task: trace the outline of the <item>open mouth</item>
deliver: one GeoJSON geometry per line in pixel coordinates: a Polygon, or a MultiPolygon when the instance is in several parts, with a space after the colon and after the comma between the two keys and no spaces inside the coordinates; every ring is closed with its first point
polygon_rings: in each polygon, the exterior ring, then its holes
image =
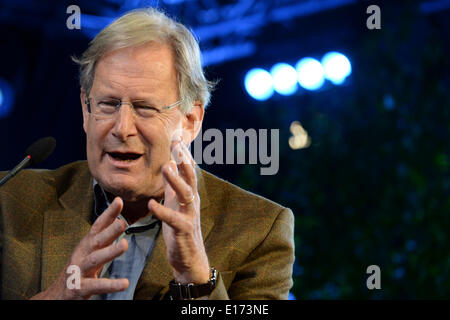
{"type": "Polygon", "coordinates": [[[112,152],[108,152],[108,155],[114,159],[119,161],[130,162],[139,159],[142,155],[143,154],[131,153],[124,153],[112,152]]]}

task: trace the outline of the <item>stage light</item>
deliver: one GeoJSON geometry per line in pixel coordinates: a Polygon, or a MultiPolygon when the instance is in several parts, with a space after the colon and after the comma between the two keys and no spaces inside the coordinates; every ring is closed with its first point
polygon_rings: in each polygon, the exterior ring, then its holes
{"type": "Polygon", "coordinates": [[[334,84],[338,85],[342,84],[345,80],[351,73],[352,70],[350,61],[346,56],[340,53],[336,52],[329,52],[323,56],[321,62],[324,70],[324,74],[325,78],[329,80],[334,84]]]}
{"type": "Polygon", "coordinates": [[[308,134],[308,133],[298,121],[295,121],[291,123],[290,127],[290,131],[292,134],[288,141],[290,148],[294,150],[305,148],[309,147],[311,143],[311,139],[308,134]]]}
{"type": "Polygon", "coordinates": [[[9,83],[1,78],[0,79],[0,118],[5,117],[12,111],[13,103],[13,92],[12,88],[9,83]]]}
{"type": "Polygon", "coordinates": [[[294,94],[297,90],[297,73],[295,69],[290,65],[286,63],[277,63],[271,68],[270,73],[272,77],[273,81],[273,86],[276,92],[283,95],[290,95],[294,94]]]}
{"type": "Polygon", "coordinates": [[[324,74],[323,69],[321,64],[318,60],[308,57],[302,59],[296,64],[296,68],[298,76],[298,81],[300,85],[304,88],[308,90],[316,90],[323,86],[324,80],[324,74]]]}
{"type": "Polygon", "coordinates": [[[383,97],[383,102],[385,109],[389,110],[393,110],[395,107],[395,101],[391,95],[389,94],[388,94],[383,97]]]}
{"type": "Polygon", "coordinates": [[[257,100],[262,100],[260,101],[266,100],[272,96],[274,92],[273,87],[273,81],[272,77],[269,72],[263,69],[259,68],[254,68],[247,72],[246,77],[245,75],[244,83],[246,90],[251,97],[257,100]]]}

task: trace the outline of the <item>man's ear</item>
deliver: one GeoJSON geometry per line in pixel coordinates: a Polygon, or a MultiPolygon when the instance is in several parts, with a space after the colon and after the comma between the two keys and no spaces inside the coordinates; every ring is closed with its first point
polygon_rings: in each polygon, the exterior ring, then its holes
{"type": "Polygon", "coordinates": [[[84,89],[82,87],[80,90],[80,97],[82,109],[83,119],[83,127],[86,134],[87,132],[88,113],[86,102],[86,93],[84,89]]]}
{"type": "Polygon", "coordinates": [[[182,124],[183,134],[182,138],[184,143],[188,145],[194,140],[200,131],[204,115],[204,109],[202,103],[199,101],[195,101],[193,106],[190,112],[184,115],[184,118],[182,124]]]}

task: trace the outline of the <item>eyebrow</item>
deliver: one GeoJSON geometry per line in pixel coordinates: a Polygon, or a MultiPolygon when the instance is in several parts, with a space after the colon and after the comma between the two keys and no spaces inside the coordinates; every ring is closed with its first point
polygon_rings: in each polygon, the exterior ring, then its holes
{"type": "MultiPolygon", "coordinates": [[[[112,98],[120,100],[122,99],[116,94],[117,90],[114,86],[113,84],[107,82],[105,83],[101,81],[100,80],[98,88],[99,96],[112,98]]],[[[146,96],[144,92],[144,96],[142,96],[136,99],[130,99],[130,101],[139,101],[156,102],[154,98],[151,94],[147,94],[146,96]]]]}
{"type": "MultiPolygon", "coordinates": [[[[100,89],[98,94],[97,97],[98,98],[106,98],[119,100],[123,100],[117,94],[110,92],[102,92],[100,89]]],[[[150,104],[155,104],[154,98],[150,97],[152,96],[146,96],[148,97],[143,97],[130,99],[130,101],[140,101],[147,102],[150,104]]]]}

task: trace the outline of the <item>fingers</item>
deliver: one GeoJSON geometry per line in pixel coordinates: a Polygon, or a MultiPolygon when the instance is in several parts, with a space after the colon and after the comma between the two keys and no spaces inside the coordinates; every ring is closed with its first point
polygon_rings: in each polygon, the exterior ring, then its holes
{"type": "Polygon", "coordinates": [[[97,234],[93,234],[91,237],[90,249],[89,252],[93,250],[97,250],[105,247],[109,245],[116,239],[124,232],[126,228],[126,224],[123,220],[115,219],[110,225],[97,234]]]}
{"type": "Polygon", "coordinates": [[[179,203],[192,203],[192,197],[194,196],[193,189],[177,174],[175,172],[171,165],[172,164],[168,164],[163,167],[163,176],[167,181],[176,194],[179,203]]]}
{"type": "MultiPolygon", "coordinates": [[[[125,252],[128,248],[128,244],[126,240],[122,239],[116,243],[112,244],[126,229],[126,224],[124,221],[117,219],[123,207],[123,202],[118,196],[97,219],[84,239],[82,240],[72,256],[71,264],[76,265],[80,268],[81,274],[81,283],[90,284],[80,289],[83,291],[80,295],[85,296],[96,294],[96,292],[104,293],[124,290],[119,288],[116,283],[117,290],[114,290],[114,282],[92,282],[89,280],[96,280],[96,277],[104,264],[113,260],[125,252]],[[90,292],[92,283],[94,291],[90,292]]],[[[75,292],[70,293],[77,295],[81,293],[75,292]]]]}
{"type": "Polygon", "coordinates": [[[96,234],[100,232],[105,228],[111,224],[118,216],[122,210],[123,206],[123,202],[121,198],[120,197],[116,197],[113,201],[103,213],[97,218],[95,222],[92,226],[90,231],[92,234],[96,234]]]}
{"type": "Polygon", "coordinates": [[[68,297],[71,299],[84,298],[88,298],[93,295],[120,291],[125,290],[129,285],[128,279],[97,279],[98,274],[104,264],[113,260],[125,252],[129,248],[126,239],[122,239],[116,243],[112,244],[125,230],[126,224],[124,221],[117,219],[123,208],[123,200],[117,196],[104,212],[98,217],[87,235],[82,239],[69,260],[68,265],[74,265],[79,267],[80,287],[72,289],[68,287],[64,281],[67,276],[67,272],[63,271],[64,275],[57,280],[56,290],[54,296],[68,297]]]}
{"type": "Polygon", "coordinates": [[[181,141],[177,141],[172,144],[171,153],[174,160],[163,166],[163,170],[162,171],[165,183],[167,183],[169,188],[166,187],[166,191],[175,192],[179,205],[183,207],[191,205],[199,204],[194,201],[197,194],[197,181],[194,167],[195,163],[187,147],[181,141]]]}
{"type": "Polygon", "coordinates": [[[97,294],[103,294],[122,291],[128,288],[129,284],[129,280],[125,278],[119,279],[112,279],[102,278],[98,279],[90,278],[85,278],[81,280],[80,289],[77,289],[77,294],[83,297],[85,297],[97,294]]]}
{"type": "Polygon", "coordinates": [[[108,262],[111,261],[125,252],[128,248],[128,243],[126,239],[121,239],[120,241],[105,248],[100,249],[92,252],[86,256],[81,266],[80,266],[82,273],[87,275],[91,274],[97,270],[103,265],[108,262]]]}
{"type": "Polygon", "coordinates": [[[164,222],[176,230],[180,231],[185,230],[190,227],[190,222],[184,216],[165,206],[160,204],[152,199],[149,203],[149,208],[158,219],[164,222]]]}
{"type": "Polygon", "coordinates": [[[172,156],[175,161],[180,175],[193,189],[197,189],[197,181],[195,171],[195,163],[190,152],[186,146],[183,142],[175,142],[172,146],[171,152],[172,156]]]}

